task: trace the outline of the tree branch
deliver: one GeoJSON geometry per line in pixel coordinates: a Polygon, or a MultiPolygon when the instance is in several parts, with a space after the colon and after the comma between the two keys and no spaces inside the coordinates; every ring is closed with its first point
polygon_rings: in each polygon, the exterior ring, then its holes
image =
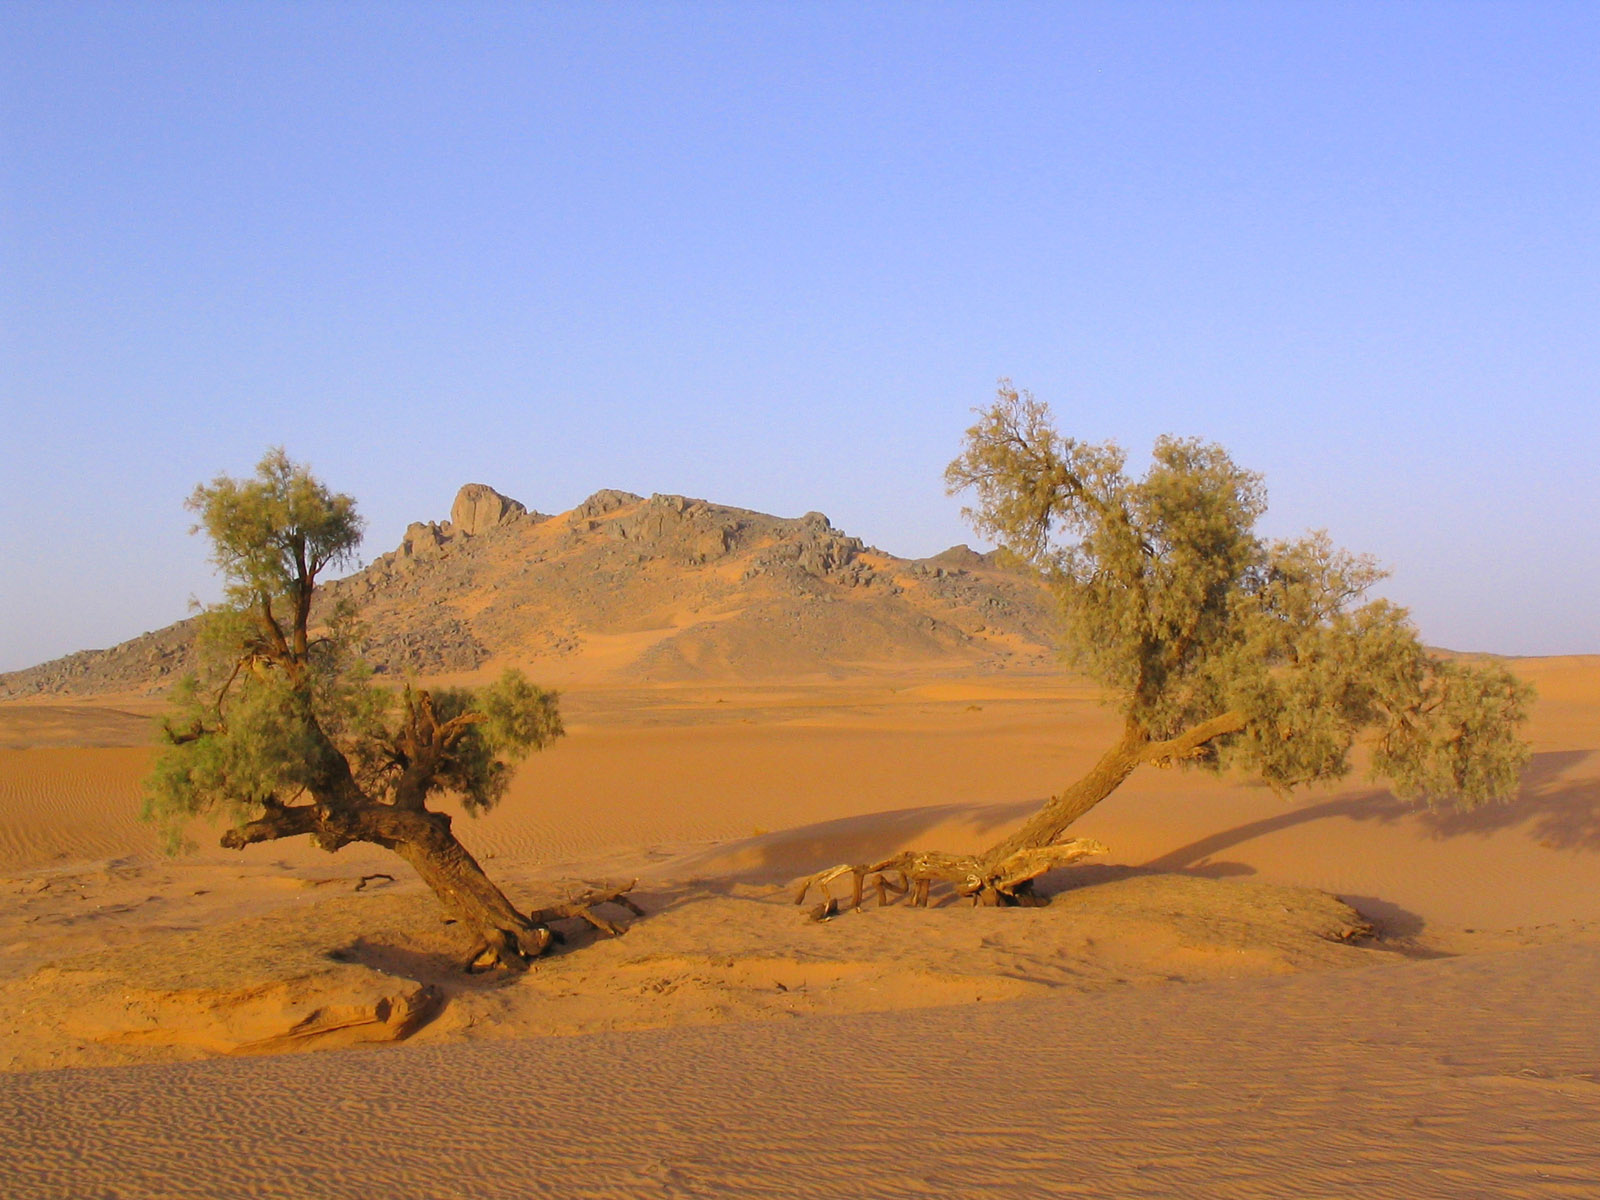
{"type": "Polygon", "coordinates": [[[1169,762],[1191,757],[1216,738],[1243,730],[1249,722],[1244,713],[1234,710],[1209,719],[1194,726],[1173,738],[1158,742],[1147,743],[1140,757],[1144,762],[1169,762]]]}
{"type": "Polygon", "coordinates": [[[262,817],[225,832],[219,842],[224,848],[242,849],[245,845],[318,832],[320,827],[316,807],[312,805],[285,806],[270,804],[262,817]]]}
{"type": "Polygon", "coordinates": [[[289,645],[274,614],[270,595],[263,591],[259,593],[260,622],[270,641],[270,651],[279,663],[285,665],[292,661],[289,645]]]}
{"type": "Polygon", "coordinates": [[[453,747],[471,726],[481,723],[487,718],[484,713],[473,711],[459,715],[436,727],[434,734],[434,743],[442,750],[447,750],[453,747]]]}
{"type": "Polygon", "coordinates": [[[308,574],[305,553],[305,540],[303,535],[296,535],[293,546],[296,571],[294,600],[295,604],[293,635],[296,659],[303,660],[308,652],[308,633],[314,578],[308,574]]]}
{"type": "Polygon", "coordinates": [[[394,807],[421,812],[438,775],[448,764],[448,756],[470,728],[486,719],[485,714],[473,710],[439,723],[433,699],[429,692],[410,693],[409,689],[406,696],[407,716],[391,753],[393,758],[401,767],[401,774],[395,786],[394,807]]]}
{"type": "Polygon", "coordinates": [[[164,718],[162,722],[163,735],[168,743],[173,746],[180,746],[197,741],[215,731],[205,727],[201,720],[197,718],[192,722],[188,729],[180,731],[174,728],[169,719],[164,718]]]}
{"type": "Polygon", "coordinates": [[[223,704],[232,686],[237,679],[249,656],[242,656],[237,658],[227,680],[223,684],[216,696],[213,705],[218,717],[219,726],[224,722],[222,709],[223,704]]]}

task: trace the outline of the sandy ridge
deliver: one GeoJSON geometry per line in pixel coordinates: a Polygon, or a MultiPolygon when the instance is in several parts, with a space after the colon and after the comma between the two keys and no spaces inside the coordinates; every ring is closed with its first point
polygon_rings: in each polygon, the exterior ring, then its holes
{"type": "Polygon", "coordinates": [[[1583,1197],[1600,1189],[1600,1047],[1593,1038],[1592,998],[1600,984],[1600,945],[1565,944],[1487,956],[1264,981],[1012,1001],[972,1007],[518,1043],[0,1077],[0,1174],[15,1199],[245,1195],[300,1198],[565,1196],[1145,1196],[1583,1197]]]}
{"type": "Polygon", "coordinates": [[[149,731],[139,704],[0,705],[0,1018],[0,1058],[81,1068],[0,1078],[0,1196],[634,1196],[639,1195],[1594,1196],[1600,915],[1600,658],[1519,662],[1538,687],[1531,768],[1516,804],[1463,815],[1414,811],[1358,779],[1285,802],[1264,789],[1180,772],[1140,772],[1080,829],[1113,847],[1112,862],[1082,869],[1090,886],[1039,912],[885,909],[811,926],[781,894],[796,874],[917,844],[972,849],[994,839],[1099,752],[1115,719],[1071,680],[1025,674],[573,688],[571,738],[529,764],[503,810],[460,831],[512,894],[530,901],[564,879],[639,877],[647,914],[620,942],[580,944],[515,985],[448,992],[449,938],[415,880],[355,893],[361,875],[397,866],[382,852],[276,845],[173,861],[154,858],[132,816],[149,731]],[[403,1047],[149,1066],[149,1057],[312,1047],[372,1035],[430,986],[442,1000],[403,1047]],[[1328,942],[1331,900],[1274,900],[1278,886],[1319,888],[1348,900],[1383,928],[1385,951],[1328,942]],[[176,1017],[203,1020],[199,1040],[169,1044],[176,1017]],[[84,1061],[147,1063],[107,1071],[84,1061]]]}

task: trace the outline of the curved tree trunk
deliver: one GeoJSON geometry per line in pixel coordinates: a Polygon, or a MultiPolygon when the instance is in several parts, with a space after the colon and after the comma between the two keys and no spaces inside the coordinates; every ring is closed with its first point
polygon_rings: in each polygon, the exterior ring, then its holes
{"type": "MultiPolygon", "coordinates": [[[[357,806],[332,809],[324,805],[269,805],[265,816],[224,833],[220,844],[234,850],[252,843],[308,834],[330,852],[353,842],[367,842],[387,848],[403,857],[439,898],[448,913],[474,936],[474,948],[463,965],[469,969],[497,965],[519,970],[547,949],[556,936],[543,920],[520,913],[454,835],[449,815],[426,810],[416,811],[368,801],[357,806]]],[[[581,902],[552,909],[549,916],[579,916],[612,933],[617,928],[587,912],[588,907],[609,900],[632,908],[619,890],[588,894],[581,902]]]]}
{"type": "Polygon", "coordinates": [[[475,934],[474,948],[465,965],[471,970],[485,956],[491,964],[521,969],[547,949],[553,939],[551,930],[520,913],[454,835],[449,815],[424,810],[419,813],[377,804],[362,812],[360,824],[372,831],[359,839],[383,845],[402,856],[439,898],[448,912],[475,934]]]}
{"type": "Polygon", "coordinates": [[[309,833],[317,844],[331,853],[352,842],[370,842],[401,855],[435,893],[448,913],[474,936],[474,947],[463,965],[468,970],[497,965],[520,971],[549,947],[555,936],[547,926],[519,912],[454,835],[450,816],[423,807],[424,788],[403,805],[373,801],[356,781],[347,758],[326,735],[314,714],[309,691],[298,689],[290,704],[302,727],[310,736],[307,789],[314,803],[288,806],[272,801],[261,818],[224,833],[220,844],[233,849],[252,843],[309,833]]]}
{"type": "Polygon", "coordinates": [[[980,857],[986,864],[995,865],[1021,851],[1053,845],[1064,831],[1119,787],[1145,759],[1149,742],[1130,729],[1119,742],[1101,758],[1091,770],[1074,784],[1049,800],[1040,810],[1017,830],[988,849],[980,857]]]}
{"type": "Polygon", "coordinates": [[[1130,720],[1118,742],[1078,781],[1051,799],[1022,826],[978,855],[957,855],[933,851],[908,851],[875,863],[837,866],[802,879],[794,903],[801,904],[814,889],[822,898],[811,914],[819,920],[834,914],[839,906],[829,886],[848,875],[854,880],[850,907],[859,908],[867,879],[874,875],[880,905],[888,902],[889,893],[910,893],[912,905],[926,905],[932,883],[951,883],[959,896],[970,896],[975,904],[1010,905],[1035,903],[1033,881],[1046,872],[1088,856],[1107,852],[1107,848],[1092,838],[1061,839],[1069,827],[1118,788],[1137,767],[1146,762],[1171,762],[1193,756],[1214,739],[1244,729],[1246,717],[1232,710],[1198,724],[1165,741],[1152,741],[1145,730],[1130,720]]]}

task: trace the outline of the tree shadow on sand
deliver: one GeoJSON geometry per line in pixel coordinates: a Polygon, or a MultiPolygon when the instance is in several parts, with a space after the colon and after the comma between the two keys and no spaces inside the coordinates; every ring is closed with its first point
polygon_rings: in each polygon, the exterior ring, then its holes
{"type": "Polygon", "coordinates": [[[1208,863],[1216,854],[1264,835],[1335,817],[1389,824],[1412,818],[1433,839],[1484,836],[1526,825],[1532,838],[1550,849],[1600,852],[1600,778],[1567,779],[1566,774],[1589,758],[1593,751],[1548,751],[1534,755],[1515,798],[1508,803],[1487,805],[1469,812],[1417,808],[1382,789],[1371,789],[1296,808],[1212,834],[1175,849],[1144,864],[1150,870],[1182,870],[1208,863]]]}
{"type": "MultiPolygon", "coordinates": [[[[407,935],[410,940],[402,942],[393,934],[362,935],[327,952],[332,961],[358,964],[385,973],[444,988],[448,996],[464,992],[493,990],[516,982],[517,973],[483,971],[470,973],[462,970],[462,959],[472,939],[454,919],[446,918],[441,924],[407,935]]],[[[558,918],[549,925],[558,936],[540,959],[553,959],[578,952],[608,936],[579,918],[558,918]]],[[[658,901],[640,913],[632,914],[623,928],[624,932],[663,907],[658,901]]]]}
{"type": "Polygon", "coordinates": [[[990,839],[1039,809],[1041,800],[986,804],[932,805],[845,817],[753,836],[730,844],[718,844],[675,865],[698,877],[713,876],[728,882],[786,884],[799,877],[839,863],[876,861],[902,847],[926,840],[936,831],[955,825],[970,831],[974,840],[990,839]]]}

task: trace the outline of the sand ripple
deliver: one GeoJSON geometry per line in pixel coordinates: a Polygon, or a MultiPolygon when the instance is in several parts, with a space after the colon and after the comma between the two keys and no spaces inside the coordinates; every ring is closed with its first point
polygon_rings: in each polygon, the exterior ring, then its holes
{"type": "Polygon", "coordinates": [[[1394,1197],[1586,1197],[1600,1194],[1600,1048],[1593,1039],[1592,998],[1600,984],[1600,947],[1567,943],[1497,955],[1283,979],[1071,997],[1056,995],[971,1007],[549,1040],[0,1077],[0,1172],[15,1200],[67,1197],[468,1197],[799,1196],[1394,1197]]]}

